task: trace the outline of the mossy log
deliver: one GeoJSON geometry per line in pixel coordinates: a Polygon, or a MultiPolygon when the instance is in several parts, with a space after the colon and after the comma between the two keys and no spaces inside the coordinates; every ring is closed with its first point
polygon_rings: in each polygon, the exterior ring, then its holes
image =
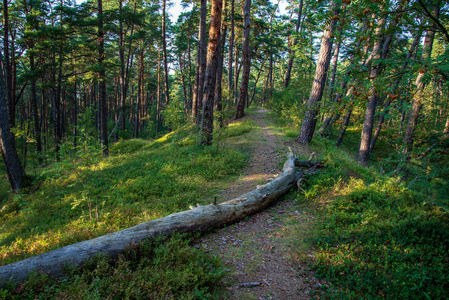
{"type": "Polygon", "coordinates": [[[190,210],[172,214],[168,216],[116,232],[74,244],[23,260],[0,267],[0,287],[4,285],[6,281],[11,280],[17,282],[21,282],[27,279],[32,271],[44,272],[56,277],[64,275],[64,267],[69,266],[82,267],[85,262],[99,254],[104,254],[114,258],[127,247],[140,242],[148,238],[153,238],[159,235],[168,235],[174,232],[187,233],[204,232],[234,223],[265,208],[296,185],[303,173],[295,169],[295,161],[298,166],[298,158],[290,151],[281,174],[272,181],[236,198],[223,203],[196,207],[190,210]]]}

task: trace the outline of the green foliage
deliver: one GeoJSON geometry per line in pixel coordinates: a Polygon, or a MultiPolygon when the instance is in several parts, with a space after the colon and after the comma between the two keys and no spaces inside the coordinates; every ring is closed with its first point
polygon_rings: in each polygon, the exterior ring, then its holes
{"type": "Polygon", "coordinates": [[[129,299],[214,299],[219,286],[218,284],[224,273],[218,258],[208,255],[203,251],[190,246],[191,239],[184,235],[177,234],[167,241],[161,239],[151,242],[147,240],[140,244],[129,248],[114,261],[109,260],[105,257],[97,257],[88,262],[82,270],[72,270],[68,272],[73,276],[66,277],[56,280],[45,274],[34,274],[25,284],[13,285],[5,289],[0,289],[0,299],[129,299]]]}
{"type": "MultiPolygon", "coordinates": [[[[330,298],[370,299],[375,298],[404,299],[446,299],[449,295],[449,277],[447,253],[449,249],[449,216],[446,210],[434,203],[439,199],[437,194],[428,194],[426,190],[416,189],[405,183],[400,183],[398,179],[378,174],[371,168],[359,167],[354,160],[343,151],[329,145],[326,156],[326,166],[322,172],[309,176],[305,181],[300,196],[318,203],[325,199],[328,203],[317,215],[316,228],[310,241],[315,250],[313,264],[319,275],[331,282],[332,286],[327,292],[330,298]]],[[[318,139],[313,147],[321,147],[322,140],[318,139]]]]}
{"type": "Polygon", "coordinates": [[[189,205],[204,204],[210,203],[214,194],[232,178],[240,173],[240,169],[246,164],[247,156],[241,150],[229,143],[218,152],[215,147],[201,147],[197,145],[197,135],[188,128],[183,128],[154,141],[137,140],[123,141],[111,147],[111,154],[109,158],[102,158],[100,149],[90,146],[89,140],[80,145],[76,154],[62,146],[60,161],[49,166],[40,174],[34,188],[34,193],[27,195],[17,195],[12,199],[1,202],[0,215],[2,222],[0,234],[0,264],[2,265],[67,245],[132,226],[145,221],[149,221],[179,211],[188,209],[189,205]]]}
{"type": "Polygon", "coordinates": [[[163,117],[164,115],[164,120],[166,124],[170,129],[175,130],[179,128],[185,124],[185,120],[184,105],[179,99],[176,98],[168,104],[166,108],[162,113],[163,117]]]}

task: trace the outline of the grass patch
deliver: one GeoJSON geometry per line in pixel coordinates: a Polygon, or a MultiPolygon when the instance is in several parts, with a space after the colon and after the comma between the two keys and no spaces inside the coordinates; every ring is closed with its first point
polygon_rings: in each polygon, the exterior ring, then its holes
{"type": "MultiPolygon", "coordinates": [[[[410,188],[407,183],[400,183],[398,179],[376,172],[377,167],[364,168],[358,165],[352,156],[331,145],[327,145],[327,152],[322,154],[326,159],[326,167],[322,171],[307,178],[303,186],[304,190],[296,195],[305,203],[313,201],[312,207],[320,207],[314,212],[317,219],[306,244],[313,250],[314,259],[305,258],[317,272],[318,276],[332,283],[333,287],[326,290],[328,297],[333,298],[369,299],[376,298],[405,299],[447,299],[449,295],[449,262],[447,254],[449,250],[449,216],[446,210],[436,204],[439,199],[421,191],[410,188]]],[[[313,148],[322,149],[323,140],[318,138],[312,144],[313,148]]]]}
{"type": "Polygon", "coordinates": [[[247,162],[247,156],[244,144],[233,146],[231,142],[220,148],[198,146],[196,136],[189,128],[184,128],[154,141],[137,140],[123,141],[111,147],[111,157],[105,158],[87,153],[81,157],[66,157],[46,169],[39,175],[34,194],[17,194],[0,203],[1,230],[0,235],[0,266],[71,244],[129,227],[139,223],[159,218],[178,211],[187,210],[189,205],[208,204],[219,189],[225,188],[230,181],[238,175],[247,162]]]}
{"type": "Polygon", "coordinates": [[[71,276],[56,280],[44,274],[35,274],[23,285],[12,285],[5,289],[0,289],[0,299],[156,299],[216,299],[220,279],[224,276],[224,271],[218,258],[208,255],[203,251],[189,246],[190,239],[182,235],[176,235],[167,241],[158,241],[154,242],[146,241],[137,246],[128,249],[113,262],[105,257],[97,257],[93,259],[81,270],[71,270],[71,276]]]}
{"type": "Polygon", "coordinates": [[[231,137],[240,136],[251,131],[256,126],[257,126],[253,120],[246,118],[243,120],[234,122],[230,124],[224,129],[224,134],[222,134],[226,137],[231,137]]]}
{"type": "MultiPolygon", "coordinates": [[[[444,196],[440,189],[448,186],[444,163],[437,167],[431,164],[426,165],[426,175],[422,174],[407,182],[399,182],[398,177],[391,177],[393,168],[397,168],[398,159],[393,154],[398,143],[395,139],[394,132],[385,131],[384,139],[379,139],[369,168],[360,167],[355,160],[361,130],[351,126],[347,131],[342,147],[336,148],[332,140],[325,139],[315,135],[308,149],[317,153],[320,159],[326,160],[326,167],[302,181],[302,190],[291,193],[290,198],[294,199],[300,217],[286,221],[287,230],[292,234],[286,238],[300,259],[310,265],[316,272],[316,276],[326,279],[329,285],[321,287],[325,298],[334,299],[374,299],[378,298],[399,299],[449,299],[449,216],[447,208],[447,191],[444,196]]],[[[294,139],[299,131],[283,126],[283,134],[294,139]]],[[[444,162],[444,157],[438,161],[444,162]]]]}

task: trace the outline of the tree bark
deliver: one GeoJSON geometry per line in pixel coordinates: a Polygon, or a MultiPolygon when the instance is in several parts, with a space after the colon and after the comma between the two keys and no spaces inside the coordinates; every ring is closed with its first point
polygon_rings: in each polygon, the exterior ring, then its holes
{"type": "Polygon", "coordinates": [[[349,123],[353,108],[353,105],[351,105],[345,117],[345,119],[340,129],[340,132],[338,137],[336,141],[336,145],[338,148],[341,144],[346,131],[347,127],[349,123]]]}
{"type": "Polygon", "coordinates": [[[307,106],[307,110],[298,136],[295,140],[301,144],[309,144],[312,139],[317,121],[316,117],[318,113],[317,104],[321,101],[324,89],[332,51],[332,37],[339,14],[339,9],[335,3],[331,1],[331,8],[334,16],[331,22],[329,22],[324,31],[321,43],[320,52],[318,59],[313,83],[307,106]]]}
{"type": "Polygon", "coordinates": [[[160,68],[161,70],[160,63],[160,47],[158,50],[158,57],[157,76],[157,90],[156,109],[156,134],[157,136],[161,129],[161,91],[160,87],[161,83],[160,68]]]}
{"type": "MultiPolygon", "coordinates": [[[[295,50],[291,49],[289,49],[289,59],[287,67],[287,70],[284,81],[284,88],[287,88],[289,84],[291,77],[291,72],[293,64],[295,54],[295,50]]],[[[302,13],[303,5],[304,0],[300,0],[300,4],[298,14],[298,18],[297,23],[295,28],[295,32],[298,33],[301,26],[302,13]]],[[[296,45],[297,41],[297,37],[295,37],[293,41],[292,46],[293,47],[296,45]]]]}
{"type": "Polygon", "coordinates": [[[34,44],[32,44],[30,48],[31,49],[29,58],[30,60],[30,69],[33,74],[31,80],[31,105],[33,109],[33,114],[34,124],[36,143],[36,150],[38,157],[39,162],[43,162],[42,155],[41,129],[38,110],[37,95],[36,78],[34,74],[35,68],[36,70],[35,63],[35,55],[32,51],[34,50],[34,44]]]}
{"type": "Polygon", "coordinates": [[[10,61],[9,38],[9,25],[8,4],[8,0],[3,0],[3,22],[4,44],[3,50],[4,56],[4,64],[6,95],[6,99],[8,107],[9,122],[11,127],[15,127],[15,100],[12,94],[12,70],[10,61]]]}
{"type": "Polygon", "coordinates": [[[201,128],[202,132],[200,144],[207,145],[211,145],[213,136],[213,110],[214,106],[215,90],[220,52],[220,48],[219,46],[220,42],[221,20],[223,0],[212,0],[211,17],[207,57],[207,64],[204,88],[201,128]]]}
{"type": "Polygon", "coordinates": [[[398,74],[400,74],[395,83],[392,89],[392,94],[388,98],[388,99],[384,105],[384,109],[379,120],[379,123],[375,131],[371,141],[370,148],[370,154],[373,151],[378,138],[384,123],[385,117],[389,113],[389,108],[393,100],[394,94],[399,94],[398,89],[400,82],[402,78],[402,75],[408,65],[408,63],[411,58],[414,59],[413,55],[421,37],[421,33],[418,33],[413,41],[409,51],[407,53],[406,60],[398,74]]]}
{"type": "Polygon", "coordinates": [[[254,99],[256,92],[257,85],[260,78],[260,76],[263,70],[266,60],[265,58],[261,65],[258,73],[256,77],[256,79],[254,83],[254,87],[250,98],[249,101],[248,106],[251,105],[254,99]]]}
{"type": "MultiPolygon", "coordinates": [[[[120,130],[123,131],[126,129],[125,122],[125,117],[126,93],[127,91],[125,75],[125,55],[124,34],[123,21],[121,17],[119,19],[119,48],[120,70],[119,76],[120,96],[120,106],[119,121],[118,119],[120,130]]],[[[123,0],[119,0],[119,13],[122,14],[123,4],[123,0]]],[[[119,137],[117,131],[114,135],[114,140],[117,141],[119,137]]]]}
{"type": "MultiPolygon", "coordinates": [[[[413,97],[412,102],[412,106],[410,112],[407,126],[405,136],[405,158],[406,162],[410,161],[411,155],[413,148],[415,131],[417,124],[421,108],[424,95],[423,94],[426,85],[423,79],[427,72],[426,68],[421,68],[418,75],[415,83],[416,87],[416,91],[413,97]]],[[[435,35],[436,26],[437,25],[433,24],[432,28],[426,32],[426,35],[422,55],[422,61],[427,61],[430,59],[435,35]]],[[[436,19],[438,19],[440,10],[440,2],[438,1],[432,11],[436,19]]]]}
{"type": "MultiPolygon", "coordinates": [[[[378,95],[376,87],[376,78],[381,72],[381,64],[378,63],[370,68],[369,76],[371,84],[369,88],[368,104],[367,104],[364,123],[361,136],[357,160],[362,166],[366,166],[369,161],[369,151],[373,128],[374,126],[374,117],[378,99],[378,95]]],[[[376,32],[377,40],[374,46],[373,51],[370,56],[369,61],[378,60],[381,58],[382,52],[382,47],[385,40],[384,37],[384,29],[386,21],[386,17],[381,17],[378,21],[376,32]]]]}
{"type": "MultiPolygon", "coordinates": [[[[215,100],[214,106],[218,113],[218,122],[220,129],[224,126],[223,122],[223,118],[222,91],[222,83],[224,63],[224,53],[227,31],[227,25],[222,26],[221,39],[218,49],[218,64],[216,81],[215,92],[215,100]]],[[[225,0],[223,2],[223,11],[225,11],[226,5],[225,0]]]]}
{"type": "MultiPolygon", "coordinates": [[[[334,106],[331,112],[325,119],[319,130],[320,134],[324,136],[328,136],[330,131],[331,126],[331,121],[337,118],[335,116],[336,109],[334,106]]],[[[348,79],[352,72],[350,69],[348,69],[340,85],[340,90],[334,98],[333,103],[336,104],[340,101],[340,99],[343,95],[347,87],[348,81],[347,77],[348,79]]],[[[361,46],[362,40],[363,39],[359,38],[358,39],[352,53],[350,60],[350,65],[354,64],[354,60],[356,56],[355,53],[358,52],[361,46]]],[[[367,19],[365,19],[362,26],[359,36],[364,34],[367,29],[367,19]]]]}
{"type": "Polygon", "coordinates": [[[105,53],[104,44],[105,44],[104,40],[103,15],[103,5],[102,0],[97,0],[98,8],[98,34],[99,46],[98,50],[99,76],[99,96],[100,124],[100,130],[102,151],[104,156],[109,156],[108,142],[107,121],[107,108],[106,85],[106,73],[104,65],[105,53]]]}
{"type": "Polygon", "coordinates": [[[228,86],[231,93],[229,94],[233,95],[234,94],[233,73],[233,51],[234,47],[235,31],[235,22],[234,18],[235,8],[235,0],[231,0],[231,18],[230,31],[229,46],[228,67],[228,86]]]}
{"type": "Polygon", "coordinates": [[[0,149],[5,167],[12,191],[16,191],[22,188],[24,183],[25,172],[19,159],[15,145],[14,135],[11,133],[8,114],[7,97],[6,98],[7,90],[5,82],[4,65],[3,58],[0,53],[0,62],[1,66],[0,71],[0,149]]]}
{"type": "MultiPolygon", "coordinates": [[[[129,245],[138,243],[146,239],[151,239],[161,235],[169,235],[175,232],[187,233],[204,232],[232,224],[267,207],[295,186],[304,173],[295,169],[295,164],[302,165],[291,151],[283,167],[283,172],[272,181],[252,191],[232,200],[219,204],[214,203],[210,205],[196,207],[190,210],[172,214],[166,217],[143,223],[127,229],[68,246],[46,253],[7,265],[0,267],[0,287],[4,286],[9,279],[18,282],[25,281],[32,271],[42,271],[56,277],[64,275],[64,268],[68,265],[74,267],[82,267],[87,260],[99,254],[104,254],[113,258],[118,256],[129,245]]],[[[316,166],[320,165],[317,161],[316,166]]]]}
{"type": "Polygon", "coordinates": [[[168,106],[170,102],[169,84],[168,63],[167,51],[166,40],[166,0],[163,0],[163,6],[162,25],[162,29],[163,49],[164,63],[165,83],[166,105],[168,106]]]}
{"type": "Polygon", "coordinates": [[[239,94],[239,99],[237,105],[236,111],[234,117],[235,120],[242,118],[244,115],[244,109],[246,101],[248,94],[248,87],[250,71],[250,50],[249,43],[250,35],[251,5],[251,0],[245,0],[245,4],[243,12],[244,16],[244,30],[242,46],[242,58],[243,70],[242,77],[239,94]]]}
{"type": "Polygon", "coordinates": [[[201,0],[200,20],[199,29],[199,37],[197,59],[197,67],[196,78],[194,88],[194,92],[192,110],[192,118],[193,122],[199,124],[201,120],[199,115],[203,97],[204,85],[204,79],[206,67],[206,28],[207,4],[207,0],[201,0]]]}

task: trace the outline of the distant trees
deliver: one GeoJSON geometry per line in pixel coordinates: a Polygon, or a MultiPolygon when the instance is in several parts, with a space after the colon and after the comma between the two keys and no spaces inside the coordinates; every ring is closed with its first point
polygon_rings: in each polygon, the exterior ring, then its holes
{"type": "Polygon", "coordinates": [[[164,0],[120,1],[90,0],[80,5],[60,0],[4,0],[2,8],[3,42],[1,47],[4,59],[6,102],[10,126],[17,135],[18,155],[24,163],[45,164],[67,152],[76,153],[84,142],[96,145],[106,156],[111,142],[133,137],[153,137],[191,123],[202,137],[201,142],[207,145],[213,143],[213,132],[225,119],[240,119],[249,105],[269,106],[290,124],[301,127],[296,140],[304,144],[310,143],[319,124],[321,136],[343,143],[348,130],[353,124],[360,134],[358,161],[367,166],[377,141],[395,125],[402,140],[400,147],[405,161],[417,151],[416,141],[421,135],[422,119],[434,119],[433,127],[441,133],[448,115],[447,102],[447,52],[448,47],[447,18],[448,4],[440,0],[392,1],[331,1],[289,0],[288,9],[290,16],[282,16],[278,6],[267,1],[233,0],[223,3],[219,30],[206,34],[218,21],[214,10],[208,11],[207,0],[192,2],[174,23],[168,15],[170,2],[164,0]],[[428,47],[430,32],[434,32],[434,50],[428,47]],[[418,37],[425,32],[426,44],[421,46],[418,37]],[[214,118],[214,112],[220,111],[220,118],[214,118]],[[330,69],[332,53],[334,58],[330,69]]]}

